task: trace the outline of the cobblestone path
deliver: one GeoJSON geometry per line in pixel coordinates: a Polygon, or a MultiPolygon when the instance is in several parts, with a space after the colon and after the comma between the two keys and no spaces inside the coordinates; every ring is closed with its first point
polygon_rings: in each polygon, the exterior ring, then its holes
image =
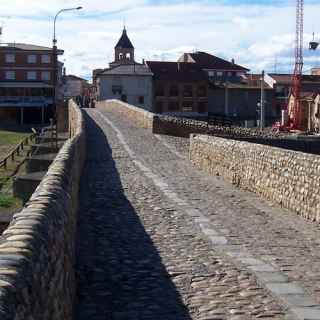
{"type": "Polygon", "coordinates": [[[253,194],[241,191],[224,182],[218,177],[210,177],[194,168],[187,160],[188,141],[184,139],[153,135],[112,113],[89,109],[87,113],[88,133],[88,161],[82,181],[77,254],[78,298],[76,320],[89,319],[164,320],[195,319],[199,320],[302,319],[320,319],[319,299],[320,285],[319,243],[320,239],[319,227],[291,213],[268,204],[253,194]]]}

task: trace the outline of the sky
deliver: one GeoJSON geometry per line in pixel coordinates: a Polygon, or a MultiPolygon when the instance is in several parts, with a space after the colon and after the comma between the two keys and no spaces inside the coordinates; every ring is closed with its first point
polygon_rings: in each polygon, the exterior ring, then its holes
{"type": "MultiPolygon", "coordinates": [[[[3,27],[2,42],[20,42],[51,46],[53,33],[53,17],[60,8],[83,6],[82,10],[62,13],[57,20],[57,34],[58,46],[66,52],[60,59],[65,63],[68,74],[73,74],[90,79],[93,69],[107,67],[114,57],[114,47],[120,37],[125,23],[128,34],[135,47],[136,61],[149,60],[175,61],[183,52],[204,51],[228,60],[235,59],[236,63],[249,68],[253,72],[260,72],[264,69],[268,72],[292,72],[294,60],[295,16],[295,0],[146,0],[6,0],[0,0],[0,23],[3,27]]],[[[320,0],[305,0],[305,21],[304,30],[305,48],[305,61],[304,72],[308,73],[312,67],[320,66],[320,50],[311,52],[307,48],[314,31],[318,40],[320,36],[320,0]]]]}

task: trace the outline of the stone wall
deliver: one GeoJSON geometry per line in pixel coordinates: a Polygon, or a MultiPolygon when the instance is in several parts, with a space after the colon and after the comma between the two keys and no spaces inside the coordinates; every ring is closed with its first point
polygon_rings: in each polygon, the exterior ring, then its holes
{"type": "Polygon", "coordinates": [[[189,137],[193,133],[208,133],[208,127],[206,122],[185,118],[181,118],[169,116],[159,115],[155,115],[154,118],[152,132],[155,134],[159,134],[176,136],[183,137],[189,137]]]}
{"type": "Polygon", "coordinates": [[[96,103],[96,108],[101,109],[107,109],[118,113],[133,121],[137,126],[149,129],[152,129],[153,125],[153,120],[154,114],[143,109],[138,107],[133,106],[118,100],[108,100],[104,101],[100,101],[96,103]]]}
{"type": "Polygon", "coordinates": [[[86,146],[84,122],[81,111],[74,103],[69,102],[69,112],[72,120],[70,127],[71,138],[64,144],[48,171],[46,175],[22,211],[14,215],[9,226],[0,238],[0,320],[71,320],[73,315],[73,308],[75,296],[75,276],[74,272],[75,254],[76,216],[78,201],[79,182],[85,158],[86,146]]]}
{"type": "Polygon", "coordinates": [[[132,106],[117,100],[107,100],[109,101],[98,102],[96,106],[100,109],[107,109],[111,111],[116,112],[131,120],[138,126],[150,129],[155,134],[159,134],[183,137],[188,137],[192,134],[207,134],[224,138],[250,142],[258,144],[268,145],[286,149],[310,153],[316,154],[320,154],[320,138],[301,138],[289,136],[287,133],[280,133],[271,132],[269,128],[262,132],[257,128],[253,128],[217,126],[207,126],[207,122],[193,119],[178,117],[154,114],[137,107],[132,106]]]}
{"type": "Polygon", "coordinates": [[[216,137],[201,135],[192,135],[190,141],[190,160],[197,167],[213,175],[221,175],[227,180],[238,186],[259,194],[266,198],[275,202],[302,215],[310,220],[320,222],[320,195],[318,191],[320,186],[320,156],[314,155],[267,146],[216,137]]]}

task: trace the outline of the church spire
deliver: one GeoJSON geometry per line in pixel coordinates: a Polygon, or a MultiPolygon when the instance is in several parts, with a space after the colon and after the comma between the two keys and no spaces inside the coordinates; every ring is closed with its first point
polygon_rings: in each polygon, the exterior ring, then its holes
{"type": "Polygon", "coordinates": [[[127,34],[127,32],[125,24],[121,36],[115,47],[115,63],[112,64],[131,64],[135,63],[134,58],[134,47],[127,34]]]}

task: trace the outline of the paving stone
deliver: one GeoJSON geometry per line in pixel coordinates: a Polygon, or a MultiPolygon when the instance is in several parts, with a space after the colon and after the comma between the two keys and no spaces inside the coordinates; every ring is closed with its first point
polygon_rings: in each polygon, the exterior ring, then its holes
{"type": "Polygon", "coordinates": [[[248,266],[249,269],[256,272],[275,272],[276,270],[275,268],[268,264],[259,264],[261,265],[256,265],[248,266]]]}
{"type": "Polygon", "coordinates": [[[288,282],[288,277],[284,275],[280,272],[256,272],[258,279],[266,283],[284,283],[288,282]]]}
{"type": "Polygon", "coordinates": [[[313,307],[318,305],[316,301],[309,297],[303,294],[287,294],[289,295],[284,295],[283,298],[285,302],[296,307],[313,307]]]}
{"type": "MultiPolygon", "coordinates": [[[[235,220],[239,208],[229,208],[230,201],[220,195],[226,191],[210,181],[186,162],[175,155],[147,130],[137,128],[123,118],[109,112],[105,113],[117,130],[106,121],[97,110],[91,109],[87,111],[88,159],[81,187],[77,252],[78,301],[75,319],[177,320],[224,319],[242,319],[251,320],[265,317],[275,320],[294,320],[274,297],[256,281],[254,273],[242,267],[233,257],[225,255],[226,251],[246,250],[250,237],[241,238],[236,234],[234,226],[214,218],[223,210],[223,217],[228,218],[239,228],[239,221],[235,220]],[[219,234],[219,229],[226,229],[228,236],[206,237],[196,225],[197,210],[206,220],[219,234]],[[186,212],[186,208],[194,210],[191,215],[186,212]],[[144,165],[147,176],[141,171],[144,165]],[[214,204],[216,200],[222,201],[214,204]]],[[[239,210],[250,214],[246,208],[239,210]]]]}
{"type": "Polygon", "coordinates": [[[300,287],[294,284],[290,283],[281,283],[275,282],[277,283],[268,283],[266,284],[267,288],[273,292],[274,293],[279,295],[296,294],[304,294],[304,290],[300,287]]]}
{"type": "Polygon", "coordinates": [[[293,312],[298,315],[299,319],[304,320],[320,320],[320,309],[318,308],[304,307],[306,308],[297,308],[293,309],[293,312]]]}

